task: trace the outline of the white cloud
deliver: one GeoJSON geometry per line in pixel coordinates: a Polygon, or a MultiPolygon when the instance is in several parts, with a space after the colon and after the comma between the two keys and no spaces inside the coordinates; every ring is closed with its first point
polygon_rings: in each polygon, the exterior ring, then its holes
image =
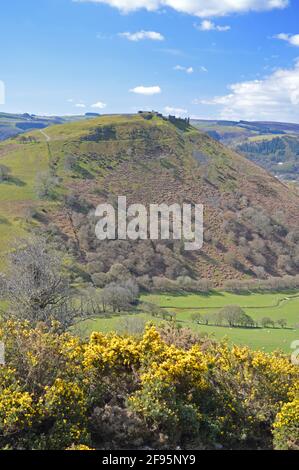
{"type": "Polygon", "coordinates": [[[230,30],[231,28],[231,27],[227,25],[225,26],[216,25],[216,24],[209,20],[203,20],[200,25],[194,24],[195,28],[201,31],[211,31],[226,32],[230,30]]]}
{"type": "Polygon", "coordinates": [[[142,30],[134,33],[127,32],[119,33],[119,36],[123,37],[131,41],[136,42],[147,39],[149,40],[158,41],[162,41],[165,39],[163,35],[161,33],[153,31],[146,31],[142,30]]]}
{"type": "Polygon", "coordinates": [[[207,73],[208,71],[208,69],[206,67],[202,66],[200,68],[201,71],[207,73]]]}
{"type": "Polygon", "coordinates": [[[180,66],[182,65],[176,65],[174,68],[174,70],[181,71],[183,71],[187,73],[188,74],[192,74],[194,71],[193,67],[189,66],[191,67],[180,66]]]}
{"type": "Polygon", "coordinates": [[[165,113],[170,115],[174,115],[177,117],[187,117],[185,116],[189,113],[188,112],[186,109],[173,107],[171,106],[166,106],[164,109],[165,113]]]}
{"type": "Polygon", "coordinates": [[[157,94],[161,93],[162,89],[158,86],[138,86],[134,88],[129,90],[131,92],[137,94],[148,95],[148,96],[157,94]]]}
{"type": "Polygon", "coordinates": [[[78,103],[74,105],[76,106],[74,107],[81,108],[86,108],[86,105],[82,103],[78,103]]]}
{"type": "Polygon", "coordinates": [[[230,93],[223,96],[217,96],[209,100],[194,100],[192,104],[209,105],[215,105],[220,117],[226,119],[245,119],[286,121],[299,122],[299,59],[292,69],[278,69],[270,75],[260,80],[245,81],[229,85],[230,93]]]}
{"type": "Polygon", "coordinates": [[[99,102],[97,102],[91,105],[91,108],[103,109],[107,106],[106,103],[101,102],[100,100],[99,102]]]}
{"type": "Polygon", "coordinates": [[[280,8],[284,8],[289,4],[289,0],[72,0],[77,2],[102,3],[107,4],[118,9],[123,12],[135,11],[141,9],[145,9],[149,11],[155,11],[162,8],[167,7],[173,8],[177,11],[204,18],[208,18],[212,17],[221,16],[237,13],[244,13],[252,11],[265,11],[280,8]]]}
{"type": "Polygon", "coordinates": [[[281,40],[286,41],[290,44],[294,46],[295,46],[299,47],[299,34],[292,35],[284,33],[281,33],[275,36],[274,37],[281,40]]]}

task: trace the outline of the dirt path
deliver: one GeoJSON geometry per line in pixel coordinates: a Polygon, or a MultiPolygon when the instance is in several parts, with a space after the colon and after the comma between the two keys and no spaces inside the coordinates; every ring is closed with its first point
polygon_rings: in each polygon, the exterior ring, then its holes
{"type": "Polygon", "coordinates": [[[51,141],[51,137],[46,134],[43,130],[40,130],[40,133],[45,137],[46,141],[46,142],[50,142],[51,141]]]}

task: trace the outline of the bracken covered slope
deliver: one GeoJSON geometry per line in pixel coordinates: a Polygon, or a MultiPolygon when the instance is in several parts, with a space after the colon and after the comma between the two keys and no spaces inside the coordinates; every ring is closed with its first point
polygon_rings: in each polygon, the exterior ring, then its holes
{"type": "Polygon", "coordinates": [[[0,165],[10,168],[9,175],[0,184],[0,250],[5,251],[11,238],[33,229],[45,231],[76,258],[82,276],[102,286],[114,271],[123,270],[132,274],[143,283],[150,282],[153,277],[165,277],[173,279],[187,275],[194,279],[207,278],[219,285],[226,279],[238,279],[250,276],[265,277],[299,273],[299,253],[297,249],[299,216],[298,195],[265,171],[182,120],[168,120],[151,113],[137,115],[103,116],[91,120],[50,127],[42,131],[33,131],[0,144],[0,165]],[[95,219],[92,211],[101,201],[115,202],[119,195],[128,197],[128,203],[203,203],[205,208],[205,241],[203,249],[197,252],[184,252],[181,242],[120,241],[98,242],[94,234],[95,219]]]}

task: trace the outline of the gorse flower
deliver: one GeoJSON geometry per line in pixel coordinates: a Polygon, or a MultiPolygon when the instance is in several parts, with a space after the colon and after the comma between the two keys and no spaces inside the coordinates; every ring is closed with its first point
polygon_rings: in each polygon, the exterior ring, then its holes
{"type": "Polygon", "coordinates": [[[6,344],[6,365],[0,368],[0,447],[5,448],[38,449],[92,449],[113,446],[117,448],[151,446],[155,448],[175,447],[212,448],[219,443],[225,448],[297,448],[299,432],[299,380],[298,367],[292,365],[288,357],[279,353],[268,354],[243,347],[213,342],[192,344],[188,350],[163,341],[157,329],[149,323],[142,338],[112,334],[93,333],[87,342],[67,333],[61,334],[57,325],[47,330],[40,324],[34,330],[26,323],[7,322],[1,325],[0,338],[6,344]]]}

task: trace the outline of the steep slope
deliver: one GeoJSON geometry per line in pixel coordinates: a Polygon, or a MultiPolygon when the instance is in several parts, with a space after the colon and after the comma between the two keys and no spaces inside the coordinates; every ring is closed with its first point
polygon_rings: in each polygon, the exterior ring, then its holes
{"type": "Polygon", "coordinates": [[[182,120],[167,120],[149,112],[140,115],[110,116],[48,128],[42,131],[34,131],[0,144],[0,164],[10,168],[11,173],[8,179],[0,184],[0,230],[2,250],[7,249],[8,239],[32,229],[43,230],[76,258],[78,263],[77,275],[102,286],[118,272],[131,272],[144,286],[156,277],[176,278],[187,275],[193,278],[208,278],[219,284],[228,279],[258,276],[297,274],[299,265],[299,254],[297,250],[297,229],[299,220],[298,195],[265,171],[182,120]],[[100,202],[109,201],[114,203],[118,195],[126,195],[129,203],[203,203],[205,207],[205,243],[203,249],[197,252],[183,251],[181,242],[119,241],[99,242],[94,235],[95,218],[92,211],[100,202]]]}

